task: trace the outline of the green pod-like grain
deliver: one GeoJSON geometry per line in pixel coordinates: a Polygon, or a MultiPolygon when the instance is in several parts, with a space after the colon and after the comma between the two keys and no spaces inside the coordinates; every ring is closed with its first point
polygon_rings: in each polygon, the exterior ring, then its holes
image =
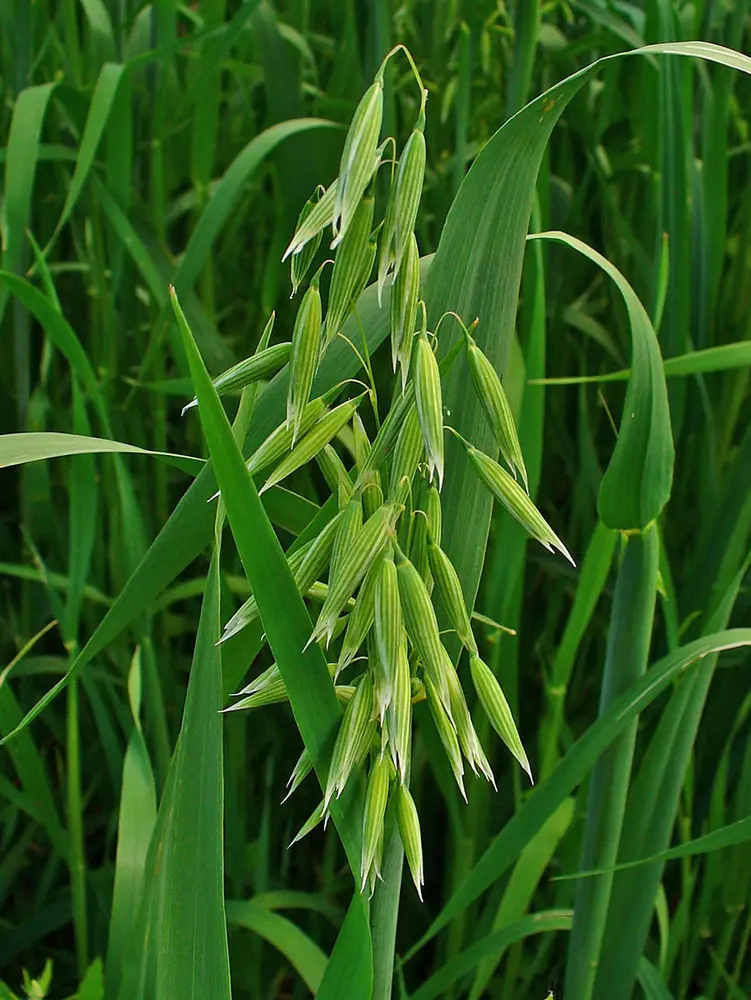
{"type": "Polygon", "coordinates": [[[342,643],[337,668],[337,675],[353,661],[366,638],[374,621],[375,611],[375,591],[380,565],[380,558],[377,558],[368,570],[365,576],[357,596],[354,608],[350,615],[342,643]]]}
{"type": "Polygon", "coordinates": [[[373,761],[368,779],[363,815],[361,877],[361,890],[363,892],[372,868],[379,875],[378,847],[383,835],[383,827],[388,797],[391,774],[391,764],[387,757],[379,756],[373,761]]]}
{"type": "Polygon", "coordinates": [[[402,783],[396,786],[395,794],[396,798],[396,812],[397,824],[406,857],[419,898],[422,900],[422,889],[424,881],[423,854],[419,818],[414,801],[406,784],[402,783]]]}
{"type": "Polygon", "coordinates": [[[556,549],[575,566],[574,561],[567,549],[536,507],[528,495],[515,479],[490,457],[477,449],[462,438],[470,461],[480,478],[495,498],[500,501],[527,531],[530,535],[551,551],[556,549]]]}
{"type": "Polygon", "coordinates": [[[502,455],[515,477],[520,475],[528,492],[528,478],[516,427],[510,405],[500,379],[493,365],[481,350],[468,332],[465,332],[468,362],[476,393],[485,412],[502,455]]]}
{"type": "Polygon", "coordinates": [[[463,778],[464,770],[460,745],[455,726],[445,707],[429,673],[425,673],[424,680],[429,709],[462,797],[467,801],[463,778]]]}
{"type": "MultiPolygon", "coordinates": [[[[291,297],[295,296],[300,285],[304,279],[316,255],[322,239],[322,228],[296,253],[292,253],[290,271],[292,288],[291,297]]],[[[298,218],[296,231],[300,231],[325,192],[320,185],[313,197],[306,202],[298,218]]]]}
{"type": "Polygon", "coordinates": [[[338,506],[342,508],[351,498],[353,491],[353,484],[348,472],[332,444],[328,444],[314,457],[332,494],[336,497],[338,506]]]}
{"type": "Polygon", "coordinates": [[[479,699],[491,724],[508,748],[533,781],[530,765],[509,706],[501,687],[491,669],[477,655],[471,655],[470,660],[470,668],[473,683],[479,699]]]}
{"type": "Polygon", "coordinates": [[[303,413],[309,400],[313,381],[319,361],[321,341],[322,319],[322,306],[317,274],[302,299],[293,330],[289,382],[287,398],[287,425],[292,428],[292,437],[293,445],[299,436],[303,413]]]}
{"type": "Polygon", "coordinates": [[[458,638],[471,653],[478,654],[477,645],[473,634],[461,584],[456,571],[448,556],[429,536],[427,546],[428,561],[432,577],[458,638]]]}
{"type": "Polygon", "coordinates": [[[442,485],[444,466],[444,436],[441,381],[438,363],[425,333],[418,336],[415,348],[415,393],[418,415],[426,451],[430,481],[436,473],[439,491],[442,485]]]}
{"type": "Polygon", "coordinates": [[[401,371],[402,389],[404,391],[409,370],[413,346],[413,337],[416,326],[420,286],[419,251],[415,235],[411,234],[407,244],[405,255],[392,289],[390,307],[392,367],[395,372],[398,362],[401,371]]]}
{"type": "Polygon", "coordinates": [[[303,209],[298,220],[298,225],[291,242],[284,254],[282,261],[286,260],[290,254],[299,255],[307,244],[316,238],[320,241],[320,235],[325,227],[333,222],[336,201],[339,183],[337,178],[332,184],[311,207],[307,212],[303,209]]]}
{"type": "MultiPolygon", "coordinates": [[[[284,422],[274,429],[250,457],[247,463],[248,471],[252,474],[262,471],[282,458],[292,448],[293,438],[293,429],[284,422]]],[[[300,436],[306,434],[326,412],[327,407],[324,399],[320,397],[310,401],[306,406],[303,412],[298,431],[300,436]]]]}
{"type": "Polygon", "coordinates": [[[399,509],[393,505],[384,505],[373,516],[368,519],[355,538],[348,554],[335,576],[329,576],[329,594],[317,621],[309,642],[325,638],[326,644],[330,642],[337,619],[343,607],[359,585],[369,568],[381,552],[392,534],[399,509]]]}
{"type": "Polygon", "coordinates": [[[407,779],[411,756],[412,712],[412,686],[405,639],[403,637],[398,651],[394,676],[392,696],[387,715],[389,748],[394,766],[398,773],[403,784],[407,779]]]}
{"type": "Polygon", "coordinates": [[[400,503],[405,503],[410,494],[411,484],[420,462],[424,456],[424,444],[416,406],[413,402],[406,415],[395,445],[388,488],[388,499],[400,503]]]}
{"type": "Polygon", "coordinates": [[[332,755],[324,796],[324,808],[328,809],[329,804],[334,795],[340,796],[352,772],[364,759],[369,749],[372,736],[375,730],[372,683],[367,671],[357,684],[355,693],[348,703],[337,736],[332,755]]]}
{"type": "Polygon", "coordinates": [[[390,552],[387,552],[381,562],[375,590],[375,612],[374,629],[376,646],[382,674],[378,687],[376,700],[379,716],[382,722],[392,698],[398,655],[403,642],[403,625],[396,566],[390,552]]]}
{"type": "Polygon", "coordinates": [[[362,199],[356,210],[351,223],[338,248],[332,274],[325,323],[324,349],[340,331],[354,304],[355,295],[359,293],[359,285],[370,254],[370,235],[373,217],[374,200],[371,196],[362,199]]]}
{"type": "Polygon", "coordinates": [[[279,464],[260,490],[261,494],[280,482],[316,456],[339,432],[347,424],[354,414],[362,398],[360,395],[341,404],[324,415],[302,438],[287,456],[279,464]]]}
{"type": "Polygon", "coordinates": [[[383,83],[382,70],[359,102],[346,137],[340,165],[333,221],[335,236],[332,246],[336,246],[345,236],[363,195],[377,168],[379,160],[377,150],[381,127],[383,108],[383,83]]]}

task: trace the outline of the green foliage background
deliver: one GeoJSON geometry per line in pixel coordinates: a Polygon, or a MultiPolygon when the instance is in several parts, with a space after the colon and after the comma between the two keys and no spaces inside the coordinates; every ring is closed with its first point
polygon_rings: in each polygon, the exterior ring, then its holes
{"type": "MultiPolygon", "coordinates": [[[[597,59],[644,44],[699,39],[747,52],[750,5],[745,0],[7,0],[1,7],[2,281],[0,282],[0,426],[3,433],[66,432],[121,441],[154,452],[206,457],[209,453],[195,410],[180,419],[201,370],[173,321],[167,286],[173,283],[204,362],[212,376],[253,352],[272,309],[279,339],[288,339],[296,305],[281,260],[299,212],[316,185],[335,176],[347,123],[383,56],[398,41],[410,47],[429,91],[427,179],[416,230],[422,255],[432,255],[469,164],[485,149],[426,280],[430,310],[482,304],[499,329],[483,332],[515,411],[536,502],[574,555],[578,569],[526,543],[524,533],[458,476],[446,483],[450,546],[477,612],[517,632],[479,624],[477,633],[512,704],[535,774],[543,784],[531,790],[497,743],[491,755],[500,789],[495,793],[472,779],[465,807],[453,785],[428,718],[418,714],[412,789],[422,815],[427,901],[420,905],[409,884],[365,915],[351,899],[351,873],[332,824],[288,851],[288,842],[319,800],[313,778],[282,808],[283,786],[303,746],[285,707],[220,717],[217,712],[254,663],[261,630],[232,639],[221,652],[212,643],[224,623],[250,592],[233,545],[209,558],[215,510],[203,502],[232,470],[206,428],[214,471],[137,454],[32,461],[3,471],[0,497],[0,732],[5,738],[74,665],[74,678],[0,751],[0,976],[20,993],[23,968],[37,977],[50,956],[55,963],[50,996],[384,996],[381,921],[397,908],[395,997],[745,997],[751,992],[748,556],[751,527],[749,68],[653,54],[605,62],[581,81],[545,97],[487,146],[496,130],[531,99],[597,59]],[[633,366],[634,301],[590,260],[558,241],[536,240],[521,248],[531,206],[531,231],[565,231],[595,247],[627,279],[658,334],[676,456],[672,485],[647,464],[610,464],[626,396],[624,377],[598,378],[633,366]],[[623,497],[642,483],[661,497],[654,527],[630,536],[623,497]],[[555,880],[583,869],[675,853],[615,875],[602,903],[602,880],[555,880]],[[633,766],[618,785],[609,756],[631,740],[633,766]],[[587,984],[587,937],[599,937],[600,968],[587,984]],[[534,126],[553,130],[537,176],[534,126]]],[[[264,496],[264,506],[286,549],[317,517],[325,485],[316,471],[264,496]]],[[[384,130],[404,142],[417,112],[415,88],[403,61],[388,69],[384,130]]],[[[245,451],[281,419],[281,385],[273,383],[256,399],[245,451]]],[[[385,322],[367,291],[359,313],[371,345],[386,336],[385,322]]],[[[460,370],[452,374],[450,405],[457,421],[472,421],[460,370]]],[[[344,348],[321,380],[357,373],[344,348]]],[[[373,356],[377,382],[387,386],[390,362],[373,356]]],[[[334,818],[350,855],[347,816],[334,818]]]]}

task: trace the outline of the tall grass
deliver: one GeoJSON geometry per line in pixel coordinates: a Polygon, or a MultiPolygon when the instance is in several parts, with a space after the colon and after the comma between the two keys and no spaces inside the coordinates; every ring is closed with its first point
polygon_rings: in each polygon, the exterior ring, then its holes
{"type": "MultiPolygon", "coordinates": [[[[701,39],[743,53],[749,47],[749,2],[507,3],[202,0],[198,4],[12,0],[0,9],[2,90],[1,461],[3,468],[0,822],[0,993],[96,998],[257,996],[518,998],[743,997],[751,994],[751,911],[748,574],[751,526],[749,59],[705,46],[610,59],[623,50],[701,39]],[[498,792],[469,776],[463,804],[426,705],[416,704],[410,785],[421,818],[426,878],[423,904],[404,878],[399,837],[388,834],[375,898],[358,893],[362,789],[341,797],[329,825],[286,847],[321,799],[313,777],[283,806],[278,803],[305,742],[323,784],[340,711],[317,646],[296,669],[308,615],[282,559],[319,533],[336,506],[315,463],[257,499],[241,464],[283,417],[287,373],[227,403],[231,430],[208,380],[255,351],[273,309],[275,342],[290,339],[296,312],[283,255],[305,199],[336,176],[347,124],[388,49],[408,45],[428,91],[427,172],[416,231],[431,329],[446,309],[480,322],[474,335],[499,372],[516,417],[533,499],[573,553],[576,569],[535,545],[472,475],[461,444],[447,434],[442,539],[471,605],[480,652],[505,689],[538,784],[530,788],[478,711],[475,722],[498,781],[498,792]],[[230,694],[272,663],[264,632],[281,667],[293,706],[219,715],[230,694]],[[221,628],[254,588],[263,619],[217,647],[221,628]],[[172,316],[170,284],[185,314],[182,329],[172,316]],[[196,393],[201,418],[179,412],[196,393]],[[205,503],[221,485],[224,506],[205,503]]],[[[494,443],[449,322],[439,328],[446,421],[484,451],[494,443]]],[[[369,361],[383,419],[390,403],[389,315],[370,286],[344,331],[369,361]]],[[[387,70],[383,130],[403,147],[420,107],[409,65],[400,58],[387,70]]],[[[369,374],[342,339],[325,354],[314,392],[369,374]]],[[[376,186],[376,219],[382,218],[388,193],[384,168],[376,186]]],[[[355,458],[351,433],[336,442],[348,468],[355,458]]]]}

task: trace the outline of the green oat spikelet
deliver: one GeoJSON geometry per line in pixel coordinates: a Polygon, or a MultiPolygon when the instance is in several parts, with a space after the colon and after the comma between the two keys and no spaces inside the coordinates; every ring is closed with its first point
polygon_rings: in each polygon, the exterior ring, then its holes
{"type": "Polygon", "coordinates": [[[397,824],[400,836],[413,880],[419,897],[422,902],[422,888],[424,884],[423,854],[419,818],[414,801],[406,784],[402,783],[396,785],[395,798],[397,824]]]}
{"type": "Polygon", "coordinates": [[[382,676],[376,690],[376,700],[379,717],[382,723],[392,698],[394,681],[397,667],[397,660],[402,642],[403,626],[396,567],[391,553],[387,551],[381,561],[375,588],[375,606],[374,629],[378,656],[382,670],[382,676]]]}
{"type": "Polygon", "coordinates": [[[416,237],[413,233],[408,241],[405,256],[392,288],[390,309],[392,366],[395,373],[398,363],[401,373],[402,391],[404,392],[409,371],[413,347],[413,336],[416,326],[420,284],[419,252],[416,237]]]}
{"type": "Polygon", "coordinates": [[[370,196],[362,199],[356,210],[349,227],[338,248],[332,274],[326,316],[324,326],[324,338],[323,351],[340,331],[354,304],[355,297],[359,294],[358,287],[370,256],[370,234],[372,225],[374,205],[374,198],[370,196]]]}
{"type": "Polygon", "coordinates": [[[393,505],[384,505],[372,516],[367,520],[354,540],[345,563],[335,577],[329,577],[329,593],[308,643],[325,638],[327,647],[331,639],[338,616],[347,601],[359,585],[369,568],[386,544],[393,531],[398,509],[393,505]]]}
{"type": "MultiPolygon", "coordinates": [[[[245,387],[266,378],[280,370],[288,361],[291,349],[291,342],[284,342],[262,349],[225,371],[213,381],[213,385],[220,396],[239,392],[245,387]]],[[[270,335],[276,313],[272,313],[261,339],[261,344],[270,335]]],[[[181,416],[198,404],[195,397],[181,410],[181,416]]]]}
{"type": "Polygon", "coordinates": [[[368,779],[363,816],[363,833],[362,838],[363,846],[361,866],[361,893],[364,889],[372,869],[380,878],[380,862],[378,848],[383,835],[383,828],[391,777],[391,764],[388,758],[377,755],[372,763],[368,779]]]}
{"type": "Polygon", "coordinates": [[[280,463],[258,492],[262,494],[312,459],[329,443],[352,418],[364,395],[364,393],[341,404],[322,416],[280,463]]]}
{"type": "Polygon", "coordinates": [[[287,426],[293,428],[292,440],[293,446],[299,435],[303,412],[310,398],[310,394],[320,355],[322,324],[322,307],[319,286],[320,268],[302,299],[297,315],[293,331],[288,392],[287,397],[287,426]]]}
{"type": "Polygon", "coordinates": [[[446,553],[428,535],[427,550],[431,574],[457,636],[464,646],[472,653],[477,654],[478,650],[476,641],[472,631],[470,619],[460,581],[454,567],[446,553]]]}
{"type": "Polygon", "coordinates": [[[461,750],[455,724],[447,711],[437,690],[430,673],[426,672],[424,676],[424,682],[429,708],[436,728],[461,794],[466,803],[467,799],[463,776],[464,770],[461,750]]]}
{"type": "Polygon", "coordinates": [[[525,490],[529,491],[527,473],[512,411],[500,378],[491,362],[478,346],[469,332],[465,330],[466,347],[469,366],[476,393],[483,407],[502,455],[515,477],[520,476],[524,484],[525,490]]]}
{"type": "Polygon", "coordinates": [[[441,700],[446,710],[450,711],[449,695],[445,680],[442,675],[444,650],[441,642],[436,615],[425,584],[415,566],[402,552],[399,547],[395,545],[395,560],[401,605],[407,634],[425,669],[426,675],[430,675],[439,692],[441,700]]]}
{"type": "Polygon", "coordinates": [[[306,245],[317,237],[320,243],[321,235],[326,226],[333,223],[336,200],[340,180],[336,179],[332,184],[311,207],[309,211],[303,217],[304,207],[298,220],[298,226],[292,239],[281,260],[285,261],[291,254],[299,255],[306,245]]]}
{"type": "Polygon", "coordinates": [[[470,667],[473,683],[479,699],[493,727],[533,782],[532,771],[508,703],[497,679],[490,668],[477,655],[471,655],[470,660],[470,667]]]}
{"type": "MultiPolygon", "coordinates": [[[[282,458],[292,448],[293,438],[293,429],[288,427],[285,421],[272,431],[249,458],[247,464],[248,471],[252,474],[262,471],[282,458]]],[[[324,398],[318,397],[307,404],[302,414],[299,427],[300,436],[307,433],[327,411],[326,403],[324,398]]]]}
{"type": "Polygon", "coordinates": [[[350,225],[361,199],[377,168],[379,160],[377,149],[381,128],[383,109],[383,67],[379,70],[374,82],[362,97],[355,112],[346,137],[339,170],[339,177],[332,221],[335,236],[332,249],[342,241],[350,225]]]}
{"type": "MultiPolygon", "coordinates": [[[[315,257],[321,242],[323,229],[332,219],[328,218],[313,236],[303,245],[299,251],[292,254],[291,261],[291,282],[292,286],[291,299],[295,296],[300,285],[304,279],[315,257]]],[[[306,203],[300,213],[295,231],[300,232],[325,193],[324,187],[319,185],[314,194],[306,203]]],[[[332,215],[334,197],[330,197],[332,215]]]]}
{"type": "Polygon", "coordinates": [[[405,503],[410,494],[411,484],[418,466],[424,455],[424,445],[416,406],[413,402],[406,415],[395,445],[391,467],[388,491],[388,499],[401,503],[405,503]]]}
{"type": "Polygon", "coordinates": [[[402,783],[407,780],[411,757],[412,715],[412,688],[409,662],[404,634],[402,634],[396,661],[392,696],[387,714],[389,749],[392,761],[402,783]]]}
{"type": "Polygon", "coordinates": [[[415,350],[414,373],[415,393],[418,415],[423,437],[428,463],[429,478],[432,483],[434,473],[437,477],[439,491],[442,485],[444,470],[444,436],[442,395],[439,366],[424,329],[418,335],[415,350]]]}
{"type": "Polygon", "coordinates": [[[343,462],[333,445],[329,443],[316,455],[315,459],[328,486],[337,501],[337,505],[341,508],[351,499],[353,492],[353,483],[343,462]]]}
{"type": "Polygon", "coordinates": [[[551,551],[557,549],[574,566],[574,561],[566,547],[547,522],[524,490],[511,475],[490,457],[477,449],[459,435],[458,436],[465,446],[469,458],[478,475],[489,490],[523,526],[530,535],[551,551]]]}
{"type": "Polygon", "coordinates": [[[352,772],[364,759],[369,749],[375,730],[373,711],[373,690],[370,675],[366,671],[357,685],[354,695],[348,702],[337,736],[332,755],[324,796],[324,808],[327,812],[331,798],[340,796],[352,772]]]}
{"type": "Polygon", "coordinates": [[[282,800],[282,804],[288,800],[311,772],[313,768],[313,762],[308,750],[304,747],[302,752],[295,765],[288,781],[286,794],[282,800]]]}

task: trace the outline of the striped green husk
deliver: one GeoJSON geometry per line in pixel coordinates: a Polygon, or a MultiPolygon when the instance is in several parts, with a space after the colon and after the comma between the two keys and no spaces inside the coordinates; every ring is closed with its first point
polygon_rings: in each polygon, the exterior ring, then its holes
{"type": "Polygon", "coordinates": [[[352,498],[342,512],[335,538],[331,557],[329,573],[331,579],[335,578],[338,574],[344,561],[348,558],[350,548],[362,527],[363,521],[363,513],[362,504],[359,498],[352,498]]]}
{"type": "Polygon", "coordinates": [[[470,460],[481,479],[489,490],[523,526],[530,535],[551,551],[556,548],[574,565],[574,561],[563,543],[543,517],[528,495],[515,479],[491,458],[462,439],[470,460]]]}
{"type": "Polygon", "coordinates": [[[362,398],[362,395],[346,401],[325,414],[302,438],[287,456],[276,468],[258,492],[261,494],[280,482],[293,472],[312,459],[334,438],[353,416],[362,398]]]}
{"type": "Polygon", "coordinates": [[[372,682],[367,671],[358,682],[354,696],[348,702],[337,736],[332,755],[324,796],[324,807],[326,811],[333,796],[340,796],[352,772],[364,759],[369,749],[375,729],[373,714],[373,699],[372,682]]]}
{"type": "MultiPolygon", "coordinates": [[[[304,279],[315,257],[321,242],[322,231],[326,224],[325,221],[318,231],[302,248],[299,252],[292,254],[291,263],[291,278],[292,288],[291,297],[295,296],[300,285],[304,279]]],[[[320,185],[315,194],[306,203],[300,213],[295,232],[300,232],[315,207],[320,202],[325,190],[320,185]]],[[[334,196],[331,196],[331,212],[333,216],[333,206],[334,196]]]]}
{"type": "MultiPolygon", "coordinates": [[[[288,565],[299,591],[304,594],[308,593],[328,565],[332,550],[335,536],[341,516],[341,511],[325,525],[317,537],[304,545],[289,557],[288,565]]],[[[255,597],[251,596],[227,623],[220,641],[225,642],[257,617],[259,613],[255,597]]]]}
{"type": "Polygon", "coordinates": [[[417,339],[415,365],[415,393],[418,415],[423,435],[428,462],[429,478],[432,483],[433,474],[437,473],[439,491],[442,485],[444,464],[444,439],[441,384],[439,366],[425,334],[421,334],[417,339]]]}
{"type": "Polygon", "coordinates": [[[363,644],[374,621],[375,613],[375,590],[380,568],[381,559],[377,557],[366,574],[357,596],[355,606],[350,616],[342,644],[337,669],[337,675],[350,664],[363,644]]]}
{"type": "Polygon", "coordinates": [[[471,655],[470,660],[470,667],[473,683],[479,699],[493,727],[511,752],[533,781],[530,765],[509,706],[501,687],[491,669],[477,655],[471,655]]]}
{"type": "MultiPolygon", "coordinates": [[[[286,342],[275,345],[248,358],[227,370],[213,382],[214,387],[219,395],[225,395],[241,391],[244,387],[267,377],[281,369],[288,361],[291,348],[291,342],[286,342]]],[[[198,404],[195,398],[181,410],[181,415],[198,404]]]]}
{"type": "Polygon", "coordinates": [[[428,538],[428,532],[426,519],[421,510],[413,513],[410,519],[410,525],[408,555],[411,561],[417,570],[426,587],[428,594],[432,595],[433,581],[429,566],[427,546],[428,538]]]}
{"type": "Polygon", "coordinates": [[[287,691],[276,663],[272,665],[238,693],[238,695],[245,695],[241,700],[224,709],[225,713],[234,711],[257,708],[288,701],[287,691]]]}
{"type": "Polygon", "coordinates": [[[297,229],[281,261],[285,261],[290,254],[299,254],[306,243],[312,240],[321,233],[325,227],[333,222],[335,206],[339,183],[337,178],[303,218],[304,208],[300,216],[297,229]]]}
{"type": "Polygon", "coordinates": [[[493,773],[475,730],[463,690],[460,681],[453,664],[447,654],[445,668],[452,712],[452,718],[462,752],[476,775],[482,775],[495,786],[495,781],[493,773]]]}
{"type": "Polygon", "coordinates": [[[409,370],[412,351],[413,336],[415,331],[420,287],[419,253],[416,237],[412,234],[407,244],[406,252],[392,289],[390,309],[392,367],[395,372],[398,362],[401,370],[402,390],[404,390],[409,370]]]}
{"type": "Polygon", "coordinates": [[[440,495],[437,489],[432,485],[430,485],[427,492],[427,496],[425,504],[425,509],[428,532],[430,537],[434,540],[437,545],[440,545],[442,530],[442,512],[440,495]]]}
{"type": "Polygon", "coordinates": [[[287,782],[287,791],[282,803],[286,802],[311,772],[313,768],[313,761],[306,747],[304,748],[287,782]]]}
{"type": "Polygon", "coordinates": [[[416,405],[413,403],[407,412],[394,449],[388,492],[388,499],[400,503],[405,503],[410,494],[410,487],[419,463],[424,456],[424,445],[416,405]]]}
{"type": "MultiPolygon", "coordinates": [[[[293,431],[285,422],[279,425],[259,446],[247,462],[247,468],[251,474],[255,474],[281,459],[292,447],[293,437],[293,431]]],[[[323,415],[327,409],[325,400],[320,397],[309,402],[303,412],[299,427],[299,434],[304,435],[323,415]]]]}
{"type": "Polygon", "coordinates": [[[470,371],[476,392],[485,412],[502,455],[515,477],[520,475],[525,487],[528,493],[528,482],[527,473],[511,408],[500,378],[490,361],[477,345],[469,333],[466,333],[467,353],[470,371]]]}
{"type": "Polygon", "coordinates": [[[387,757],[376,757],[372,764],[368,780],[363,815],[361,878],[361,892],[364,889],[372,867],[380,877],[378,851],[379,843],[382,839],[383,827],[388,797],[391,774],[391,765],[387,757]]]}
{"type": "Polygon", "coordinates": [[[374,625],[375,639],[381,670],[376,699],[379,716],[382,722],[391,701],[399,651],[403,641],[403,625],[396,566],[390,552],[382,559],[375,590],[375,614],[374,625]]]}
{"type": "Polygon", "coordinates": [[[442,672],[444,651],[441,643],[437,620],[427,589],[415,566],[409,561],[397,546],[395,558],[400,599],[407,633],[412,644],[423,663],[426,673],[431,676],[440,693],[441,699],[446,709],[450,710],[448,690],[442,672]]]}
{"type": "Polygon", "coordinates": [[[322,822],[325,816],[325,810],[323,800],[318,806],[314,809],[307,821],[303,825],[288,846],[291,847],[306,836],[322,822]]]}
{"type": "Polygon", "coordinates": [[[313,381],[319,361],[321,341],[322,319],[322,307],[317,275],[315,276],[300,305],[293,330],[289,382],[287,398],[287,425],[293,428],[293,443],[298,437],[304,409],[309,401],[313,381]]]}
{"type": "Polygon", "coordinates": [[[406,392],[397,399],[384,420],[374,441],[370,452],[364,465],[357,478],[355,489],[362,489],[369,480],[369,474],[373,471],[378,470],[391,452],[395,444],[409,409],[414,404],[414,393],[411,383],[406,392]]]}
{"type": "Polygon", "coordinates": [[[347,134],[340,165],[339,178],[334,209],[333,223],[335,235],[332,247],[336,246],[345,236],[362,197],[378,165],[377,147],[381,128],[383,105],[383,80],[380,74],[363,96],[357,107],[347,134]]]}
{"type": "Polygon", "coordinates": [[[333,268],[324,328],[325,332],[324,347],[330,343],[339,332],[352,309],[365,268],[370,255],[369,245],[375,199],[366,196],[359,204],[349,227],[337,250],[335,263],[333,268]]]}
{"type": "Polygon", "coordinates": [[[336,576],[329,576],[329,593],[309,641],[315,641],[325,637],[327,646],[330,641],[338,615],[365,575],[371,565],[383,548],[392,532],[399,509],[393,505],[383,505],[363,526],[353,542],[347,559],[336,576]]]}
{"type": "Polygon", "coordinates": [[[473,634],[461,584],[455,569],[449,558],[429,536],[427,546],[428,558],[431,574],[458,638],[471,653],[478,653],[477,645],[473,634]]]}
{"type": "Polygon", "coordinates": [[[378,287],[379,303],[388,272],[393,268],[395,276],[399,273],[404,253],[413,232],[423,186],[426,157],[425,137],[421,128],[416,128],[411,134],[402,152],[394,182],[392,186],[381,233],[378,273],[378,287]]]}
{"type": "Polygon", "coordinates": [[[406,784],[397,784],[395,793],[396,799],[396,815],[398,829],[412,877],[420,900],[422,900],[422,887],[424,883],[423,857],[419,818],[416,807],[406,784]]]}
{"type": "Polygon", "coordinates": [[[389,747],[393,763],[399,774],[402,784],[408,777],[411,754],[412,712],[412,689],[409,664],[405,642],[402,638],[397,657],[392,696],[387,715],[389,747]]]}
{"type": "Polygon", "coordinates": [[[430,674],[426,673],[424,677],[424,682],[430,711],[456,781],[463,798],[467,801],[463,778],[464,772],[461,750],[455,726],[445,708],[430,674]]]}
{"type": "Polygon", "coordinates": [[[353,490],[353,483],[345,466],[333,445],[328,444],[314,457],[332,494],[336,497],[338,506],[343,507],[350,500],[353,490]]]}
{"type": "Polygon", "coordinates": [[[423,129],[418,127],[414,129],[406,143],[401,156],[395,184],[396,216],[395,220],[394,249],[395,260],[394,271],[398,276],[409,240],[413,233],[423,187],[426,161],[426,147],[423,129]]]}

